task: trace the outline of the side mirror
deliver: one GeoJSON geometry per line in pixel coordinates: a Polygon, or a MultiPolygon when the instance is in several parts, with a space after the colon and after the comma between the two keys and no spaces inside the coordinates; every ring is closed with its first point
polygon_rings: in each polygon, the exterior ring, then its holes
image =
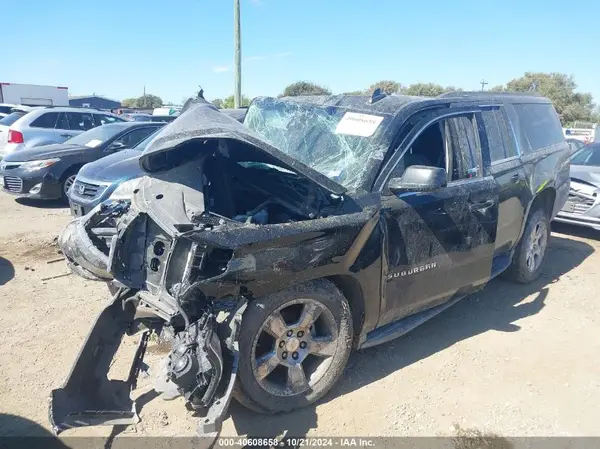
{"type": "Polygon", "coordinates": [[[401,178],[393,178],[388,181],[388,188],[392,193],[397,194],[407,192],[425,192],[437,190],[447,186],[447,172],[444,168],[416,165],[407,167],[401,178]]]}
{"type": "Polygon", "coordinates": [[[108,146],[107,151],[118,151],[125,148],[127,146],[123,143],[118,141],[115,141],[108,146]]]}

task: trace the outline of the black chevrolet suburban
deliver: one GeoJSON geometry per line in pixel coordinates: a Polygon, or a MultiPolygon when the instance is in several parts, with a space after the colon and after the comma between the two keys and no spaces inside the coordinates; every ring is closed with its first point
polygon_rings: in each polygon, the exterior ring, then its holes
{"type": "Polygon", "coordinates": [[[370,96],[326,96],[254,99],[242,124],[210,107],[195,104],[159,133],[139,159],[145,175],[130,200],[109,201],[68,225],[58,240],[71,269],[83,277],[107,282],[114,297],[98,317],[64,385],[52,391],[50,416],[55,433],[74,426],[132,423],[139,419],[130,396],[151,333],[171,346],[155,388],[167,399],[183,395],[189,408],[202,412],[200,432],[217,431],[232,397],[258,413],[287,411],[313,403],[327,392],[341,376],[352,348],[368,348],[404,334],[502,274],[522,284],[534,280],[540,273],[550,234],[549,223],[565,202],[569,191],[569,149],[551,101],[534,94],[448,93],[435,98],[386,95],[377,90],[370,96]],[[127,382],[108,380],[106,374],[124,333],[142,336],[127,382]]]}

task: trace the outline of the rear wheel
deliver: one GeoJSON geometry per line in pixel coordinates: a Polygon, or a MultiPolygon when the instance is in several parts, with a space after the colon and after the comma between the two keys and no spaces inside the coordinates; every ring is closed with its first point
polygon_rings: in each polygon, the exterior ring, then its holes
{"type": "Polygon", "coordinates": [[[515,251],[512,263],[507,272],[507,277],[519,283],[528,283],[538,278],[541,272],[542,265],[547,248],[550,235],[549,217],[543,209],[538,209],[531,214],[525,228],[524,233],[515,251]]]}
{"type": "Polygon", "coordinates": [[[283,412],[306,406],[321,398],[332,387],[342,374],[351,351],[353,330],[349,304],[339,290],[326,280],[317,280],[253,301],[245,312],[239,339],[240,347],[239,381],[234,394],[238,402],[256,411],[265,412],[283,412]]]}

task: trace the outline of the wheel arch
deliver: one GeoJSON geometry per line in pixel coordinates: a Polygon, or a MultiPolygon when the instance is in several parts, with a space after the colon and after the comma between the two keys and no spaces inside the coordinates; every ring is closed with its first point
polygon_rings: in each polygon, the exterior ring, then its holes
{"type": "Polygon", "coordinates": [[[349,275],[335,275],[324,278],[337,287],[348,302],[349,304],[352,316],[354,332],[354,342],[358,341],[356,337],[360,335],[362,331],[365,319],[365,296],[360,282],[355,278],[349,275]]]}
{"type": "Polygon", "coordinates": [[[553,209],[556,196],[556,189],[552,186],[548,186],[536,194],[530,203],[526,214],[522,223],[521,232],[519,236],[519,242],[523,236],[526,226],[530,216],[539,208],[541,208],[546,211],[549,219],[551,219],[553,209]]]}

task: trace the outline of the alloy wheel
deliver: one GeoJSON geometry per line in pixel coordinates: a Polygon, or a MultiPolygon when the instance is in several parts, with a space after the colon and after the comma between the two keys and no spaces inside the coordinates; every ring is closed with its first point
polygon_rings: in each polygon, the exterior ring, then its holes
{"type": "Polygon", "coordinates": [[[533,228],[530,236],[529,243],[526,255],[526,261],[527,267],[530,272],[535,272],[541,264],[544,256],[547,245],[547,225],[543,222],[538,222],[533,228]]]}
{"type": "Polygon", "coordinates": [[[70,175],[65,181],[63,186],[64,194],[67,197],[76,177],[76,175],[70,175]]]}
{"type": "Polygon", "coordinates": [[[332,313],[326,306],[315,300],[307,298],[292,301],[275,310],[263,323],[254,340],[251,357],[252,371],[257,382],[265,391],[277,396],[289,397],[301,394],[314,386],[327,373],[337,346],[337,325],[332,313]]]}

